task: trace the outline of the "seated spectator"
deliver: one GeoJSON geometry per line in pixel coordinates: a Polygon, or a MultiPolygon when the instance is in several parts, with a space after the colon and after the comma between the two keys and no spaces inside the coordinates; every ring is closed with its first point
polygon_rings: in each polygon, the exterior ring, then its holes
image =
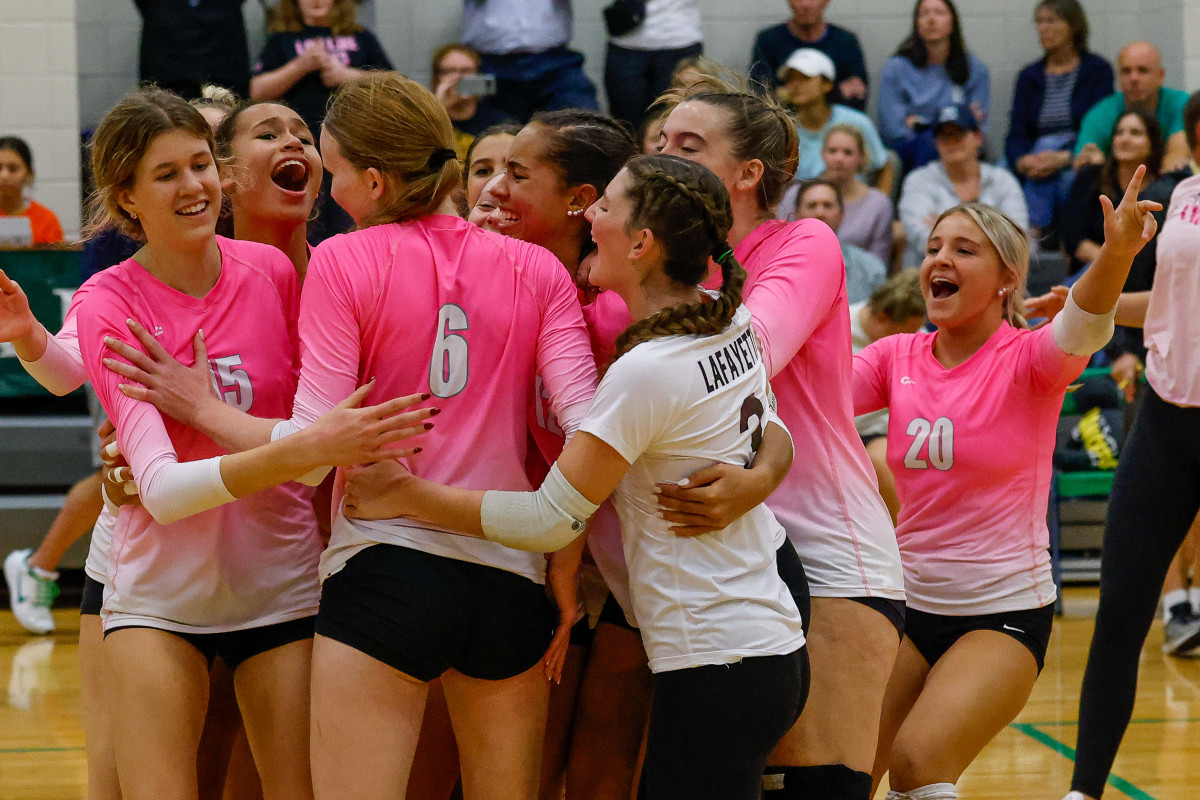
{"type": "Polygon", "coordinates": [[[1075,169],[1087,164],[1101,165],[1110,154],[1111,134],[1119,117],[1129,108],[1140,108],[1155,116],[1167,144],[1164,161],[1168,169],[1177,169],[1185,164],[1189,156],[1183,129],[1183,109],[1188,99],[1186,92],[1164,86],[1165,72],[1158,49],[1148,42],[1136,41],[1125,46],[1118,55],[1118,91],[1097,103],[1083,118],[1076,147],[1075,169]]]}
{"type": "Polygon", "coordinates": [[[1164,144],[1158,122],[1153,114],[1141,108],[1134,108],[1125,111],[1117,120],[1110,134],[1110,154],[1102,165],[1085,164],[1078,170],[1064,209],[1060,233],[1069,261],[1068,275],[1077,275],[1097,256],[1104,241],[1104,214],[1099,198],[1102,194],[1119,201],[1138,166],[1146,164],[1146,173],[1142,183],[1148,188],[1161,172],[1164,144]]]}
{"type": "Polygon", "coordinates": [[[659,152],[659,141],[668,112],[665,105],[652,105],[648,111],[637,131],[637,139],[641,146],[641,152],[645,154],[653,154],[659,152]]]}
{"type": "Polygon", "coordinates": [[[203,84],[211,83],[227,87],[240,97],[248,96],[251,76],[248,45],[242,8],[245,0],[207,0],[203,2],[172,0],[133,0],[142,18],[139,53],[139,80],[150,82],[190,100],[199,98],[203,84]]]}
{"type": "Polygon", "coordinates": [[[462,40],[482,55],[482,71],[496,75],[497,94],[481,101],[481,105],[492,108],[521,123],[527,122],[536,111],[569,108],[598,109],[595,86],[583,71],[584,56],[567,47],[572,35],[572,12],[570,0],[464,0],[464,27],[462,40]]]}
{"type": "Polygon", "coordinates": [[[864,113],[840,104],[831,104],[830,98],[834,83],[834,64],[824,53],[809,47],[793,52],[779,71],[781,86],[778,91],[781,99],[793,114],[799,136],[799,161],[795,180],[809,180],[818,176],[824,171],[822,152],[825,135],[835,125],[846,124],[857,127],[866,140],[872,160],[869,166],[872,171],[882,170],[888,164],[885,149],[874,126],[864,113]]]}
{"type": "Polygon", "coordinates": [[[464,157],[464,186],[468,208],[473,208],[476,204],[483,188],[495,176],[504,172],[505,161],[514,138],[521,128],[515,124],[505,123],[487,128],[473,139],[464,157]]]}
{"type": "MultiPolygon", "coordinates": [[[[843,255],[848,299],[851,304],[866,300],[877,287],[884,283],[887,278],[887,270],[883,261],[859,247],[839,240],[843,255]]],[[[817,179],[801,184],[795,207],[795,219],[815,218],[824,221],[836,234],[841,226],[844,207],[841,192],[833,183],[823,179],[817,179]]]]}
{"type": "Polygon", "coordinates": [[[506,120],[496,109],[480,108],[481,97],[477,95],[461,94],[457,91],[462,77],[479,74],[481,58],[473,48],[461,43],[451,43],[439,47],[434,53],[431,60],[431,84],[436,96],[446,109],[454,128],[457,155],[461,162],[466,163],[467,152],[477,134],[506,120]]]}
{"type": "Polygon", "coordinates": [[[924,258],[924,251],[932,225],[941,213],[959,204],[977,202],[993,206],[1023,227],[1028,228],[1028,215],[1021,187],[1013,175],[1004,169],[981,162],[979,156],[983,135],[979,130],[977,116],[963,104],[944,107],[937,115],[932,131],[939,159],[910,173],[903,182],[898,210],[907,240],[904,266],[919,266],[924,258]]]}
{"type": "MultiPolygon", "coordinates": [[[[868,301],[850,304],[850,323],[852,350],[856,353],[885,336],[903,333],[915,333],[921,330],[926,320],[925,305],[920,286],[920,271],[912,268],[899,272],[873,291],[868,301]]],[[[866,448],[878,478],[880,493],[891,514],[894,525],[898,519],[899,503],[895,489],[894,479],[886,461],[887,451],[887,431],[889,416],[887,408],[856,417],[855,427],[866,448]]]]}
{"type": "Polygon", "coordinates": [[[29,146],[23,139],[13,136],[0,137],[0,217],[28,217],[32,233],[32,245],[59,243],[63,240],[63,231],[55,214],[49,209],[26,196],[27,191],[32,185],[35,176],[32,153],[29,146]]]}
{"type": "Polygon", "coordinates": [[[628,123],[632,129],[638,129],[649,107],[668,87],[681,60],[699,56],[703,51],[700,7],[699,0],[652,0],[646,3],[644,20],[633,31],[608,39],[604,78],[611,116],[628,123]]]}
{"type": "MultiPolygon", "coordinates": [[[[822,154],[824,170],[820,177],[835,185],[841,194],[843,201],[843,216],[837,232],[840,241],[859,247],[873,254],[885,264],[889,264],[893,239],[892,228],[894,209],[890,199],[882,192],[866,184],[862,178],[869,154],[862,132],[856,127],[845,124],[832,126],[826,134],[822,154]]],[[[778,219],[794,219],[797,198],[802,184],[794,184],[785,193],[778,207],[778,219]]]]}
{"type": "Polygon", "coordinates": [[[965,105],[975,115],[978,129],[986,134],[990,100],[990,80],[987,65],[966,49],[958,13],[951,0],[919,0],[914,8],[912,33],[883,67],[878,105],[879,129],[885,144],[898,153],[906,171],[926,164],[939,157],[933,141],[932,127],[941,108],[950,105],[965,105]]]}
{"type": "Polygon", "coordinates": [[[1032,229],[1045,231],[1051,224],[1057,208],[1065,199],[1073,179],[1071,168],[1077,135],[1084,116],[1091,107],[1112,93],[1114,71],[1106,60],[1088,51],[1088,21],[1078,0],[1041,0],[1035,11],[1035,21],[1044,57],[1024,67],[1017,79],[1014,94],[1011,123],[1005,149],[1007,163],[1021,181],[1024,188],[1032,229]]]}
{"type": "Polygon", "coordinates": [[[282,99],[302,117],[314,135],[318,135],[330,97],[335,89],[368,69],[392,70],[392,65],[375,36],[356,22],[357,6],[355,0],[334,0],[323,4],[301,3],[297,0],[280,0],[267,27],[268,35],[250,82],[250,96],[256,100],[282,99]]]}
{"type": "Polygon", "coordinates": [[[862,50],[857,36],[844,28],[825,22],[824,14],[831,0],[787,0],[793,16],[784,23],[764,29],[757,34],[751,56],[750,77],[767,86],[780,86],[779,71],[791,53],[802,48],[811,48],[821,51],[835,63],[834,92],[833,100],[861,111],[866,109],[868,89],[868,75],[862,50]]]}

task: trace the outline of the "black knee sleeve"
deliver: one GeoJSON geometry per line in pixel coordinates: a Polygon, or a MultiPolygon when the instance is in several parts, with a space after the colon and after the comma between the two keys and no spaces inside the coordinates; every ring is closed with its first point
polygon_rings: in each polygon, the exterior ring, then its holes
{"type": "Polygon", "coordinates": [[[869,774],[851,769],[844,764],[801,767],[767,767],[764,772],[763,791],[763,800],[870,800],[872,780],[869,774]]]}

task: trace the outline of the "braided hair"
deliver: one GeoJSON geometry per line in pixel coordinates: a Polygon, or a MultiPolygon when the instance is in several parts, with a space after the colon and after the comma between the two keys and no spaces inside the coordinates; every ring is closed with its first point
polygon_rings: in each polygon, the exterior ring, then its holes
{"type": "Polygon", "coordinates": [[[617,338],[614,362],[638,344],[660,337],[679,335],[713,335],[727,329],[741,303],[746,273],[736,260],[726,239],[733,221],[728,193],[720,179],[702,165],[678,157],[662,155],[642,155],[631,159],[625,167],[631,179],[626,195],[632,206],[630,229],[648,228],[660,244],[665,255],[663,270],[671,280],[685,286],[696,286],[706,277],[711,257],[722,269],[722,285],[718,298],[671,306],[631,325],[617,338]]]}

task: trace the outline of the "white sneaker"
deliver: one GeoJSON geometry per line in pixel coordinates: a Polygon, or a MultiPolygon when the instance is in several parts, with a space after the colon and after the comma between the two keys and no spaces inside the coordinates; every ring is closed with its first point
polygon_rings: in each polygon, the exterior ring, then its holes
{"type": "Polygon", "coordinates": [[[1164,626],[1164,637],[1163,652],[1169,655],[1186,657],[1194,655],[1196,650],[1200,647],[1200,617],[1189,615],[1179,617],[1174,617],[1164,626]]]}
{"type": "Polygon", "coordinates": [[[1070,791],[1062,800],[1090,800],[1087,796],[1082,793],[1078,791],[1070,791]]]}
{"type": "Polygon", "coordinates": [[[57,581],[59,574],[31,566],[27,561],[33,551],[26,549],[11,552],[5,559],[3,568],[12,610],[18,623],[31,633],[40,634],[52,633],[56,627],[50,609],[59,592],[57,581]]]}

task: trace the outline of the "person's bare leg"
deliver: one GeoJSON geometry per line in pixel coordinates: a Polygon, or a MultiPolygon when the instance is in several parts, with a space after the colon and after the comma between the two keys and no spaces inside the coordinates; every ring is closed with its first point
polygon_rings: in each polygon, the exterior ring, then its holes
{"type": "Polygon", "coordinates": [[[594,633],[577,705],[575,724],[568,758],[566,796],[572,800],[629,800],[635,792],[651,704],[653,682],[640,634],[625,627],[599,622],[594,633]]]}
{"type": "Polygon", "coordinates": [[[107,664],[100,649],[103,642],[102,624],[99,615],[83,614],[80,619],[79,656],[81,679],[82,720],[85,734],[88,776],[88,800],[120,800],[121,796],[111,730],[107,664]]]}
{"type": "Polygon", "coordinates": [[[460,752],[464,799],[469,800],[530,800],[538,795],[543,738],[546,727],[549,698],[549,687],[540,661],[526,672],[508,679],[493,681],[470,678],[454,670],[447,671],[441,678],[460,752]]]}
{"type": "Polygon", "coordinates": [[[66,552],[75,542],[92,531],[103,507],[101,472],[97,472],[82,479],[69,490],[62,508],[51,525],[38,548],[30,555],[29,564],[48,571],[55,571],[66,552]]]}
{"type": "Polygon", "coordinates": [[[234,677],[237,699],[245,725],[246,734],[261,780],[265,800],[303,800],[313,797],[313,781],[309,764],[310,718],[309,692],[313,646],[311,638],[289,643],[255,655],[238,665],[234,677]]]}
{"type": "Polygon", "coordinates": [[[313,784],[317,800],[340,800],[351,797],[360,800],[394,800],[404,797],[424,711],[427,685],[345,644],[318,634],[313,644],[311,750],[313,784]]]}
{"type": "Polygon", "coordinates": [[[905,637],[902,643],[885,692],[874,766],[872,770],[872,796],[877,791],[883,776],[887,771],[891,755],[892,745],[901,726],[918,699],[929,671],[928,664],[911,641],[905,637]]]}
{"type": "Polygon", "coordinates": [[[226,773],[226,780],[222,800],[263,800],[263,795],[261,781],[249,745],[244,725],[240,726],[235,736],[226,773]]]}
{"type": "Polygon", "coordinates": [[[564,796],[567,765],[573,731],[576,707],[584,672],[588,649],[580,645],[570,645],[562,670],[561,683],[550,683],[549,711],[543,745],[540,791],[540,800],[559,800],[564,796]]]}
{"type": "Polygon", "coordinates": [[[131,628],[114,631],[105,638],[101,651],[108,666],[111,732],[123,800],[197,800],[196,761],[208,697],[208,664],[204,656],[186,640],[165,631],[143,628],[131,628]]]}
{"type": "Polygon", "coordinates": [[[209,698],[197,755],[198,794],[201,800],[220,800],[224,792],[233,743],[242,724],[234,689],[233,674],[222,660],[216,659],[209,671],[209,698]]]}

